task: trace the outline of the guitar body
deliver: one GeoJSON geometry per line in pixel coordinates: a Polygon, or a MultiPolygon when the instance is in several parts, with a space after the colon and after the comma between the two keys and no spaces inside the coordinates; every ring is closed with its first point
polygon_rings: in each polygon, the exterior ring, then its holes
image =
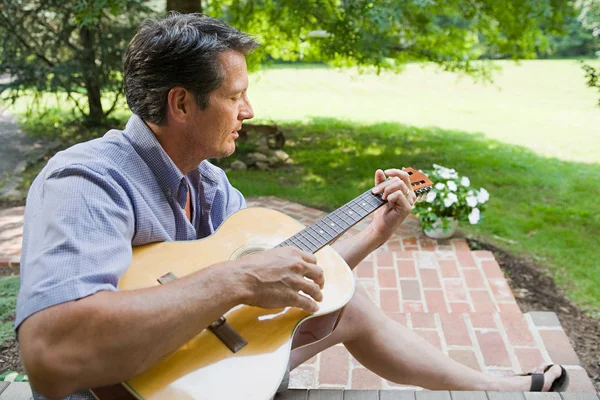
{"type": "MultiPolygon", "coordinates": [[[[354,293],[354,276],[344,260],[329,245],[316,252],[318,263],[324,270],[325,284],[319,311],[312,315],[298,308],[268,309],[241,305],[224,314],[227,322],[249,343],[235,354],[207,329],[144,373],[122,384],[119,389],[124,389],[135,398],[148,399],[182,399],[231,400],[244,399],[268,400],[274,395],[287,370],[291,350],[324,338],[334,329],[342,310],[354,293]]],[[[304,229],[303,225],[285,214],[264,208],[247,208],[230,216],[213,235],[203,240],[155,243],[134,248],[132,264],[119,283],[120,290],[130,290],[159,285],[158,278],[170,273],[179,278],[220,262],[238,259],[246,255],[275,247],[289,237],[304,229]]],[[[107,388],[92,391],[99,398],[116,398],[116,393],[110,395],[107,388]]]]}

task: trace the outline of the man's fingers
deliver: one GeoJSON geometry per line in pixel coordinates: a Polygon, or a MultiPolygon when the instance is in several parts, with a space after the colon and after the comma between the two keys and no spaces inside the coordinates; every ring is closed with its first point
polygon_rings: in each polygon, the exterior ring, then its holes
{"type": "Polygon", "coordinates": [[[409,200],[399,191],[397,191],[388,196],[388,204],[390,204],[393,208],[396,205],[402,206],[410,208],[411,204],[409,200]]]}
{"type": "Polygon", "coordinates": [[[316,264],[317,260],[316,256],[313,254],[306,251],[301,250],[300,256],[305,262],[313,264],[316,264]]]}
{"type": "Polygon", "coordinates": [[[410,180],[410,175],[406,172],[402,170],[398,169],[388,169],[384,172],[390,177],[396,177],[400,178],[410,189],[412,186],[410,180]]]}
{"type": "Polygon", "coordinates": [[[295,307],[301,308],[308,312],[313,313],[318,311],[318,307],[317,303],[308,297],[302,294],[296,293],[292,298],[290,302],[290,306],[295,307]]]}
{"type": "Polygon", "coordinates": [[[410,189],[406,187],[403,181],[398,178],[399,177],[395,177],[389,180],[390,184],[385,187],[382,196],[382,200],[387,200],[389,195],[395,192],[400,192],[404,195],[408,195],[410,193],[410,189]]]}
{"type": "Polygon", "coordinates": [[[389,178],[391,179],[387,179],[382,182],[380,182],[377,186],[373,188],[372,193],[374,194],[378,194],[383,193],[385,189],[391,185],[401,181],[397,178],[389,178]]]}
{"type": "Polygon", "coordinates": [[[375,186],[376,186],[385,181],[386,180],[386,176],[382,170],[381,169],[377,169],[375,173],[375,180],[374,178],[375,186]]]}
{"type": "Polygon", "coordinates": [[[300,290],[317,301],[323,301],[323,296],[320,287],[314,282],[307,279],[301,278],[296,284],[298,290],[300,290]]]}
{"type": "Polygon", "coordinates": [[[320,287],[323,288],[325,282],[324,281],[324,276],[322,268],[316,265],[307,265],[307,268],[304,274],[304,276],[312,280],[316,284],[320,287]]]}

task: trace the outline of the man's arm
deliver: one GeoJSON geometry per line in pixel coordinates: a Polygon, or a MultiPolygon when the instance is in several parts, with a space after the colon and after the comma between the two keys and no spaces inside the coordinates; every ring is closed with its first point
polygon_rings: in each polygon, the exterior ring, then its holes
{"type": "Polygon", "coordinates": [[[375,174],[375,183],[374,194],[382,194],[382,198],[388,202],[375,212],[372,223],[358,234],[341,241],[336,242],[332,246],[344,259],[349,266],[353,269],[369,254],[387,241],[404,220],[412,211],[412,207],[417,197],[411,189],[410,178],[406,172],[396,169],[388,169],[384,172],[378,169],[375,174]],[[385,174],[390,177],[387,181],[385,174]]]}
{"type": "Polygon", "coordinates": [[[230,287],[226,275],[227,269],[215,266],[162,286],[139,290],[118,292],[102,291],[79,300],[63,303],[43,310],[26,319],[19,328],[19,338],[22,359],[32,384],[41,393],[52,398],[61,398],[79,390],[106,385],[125,380],[141,373],[167,354],[171,353],[236,304],[241,303],[243,293],[230,287]]]}
{"type": "Polygon", "coordinates": [[[161,286],[138,290],[115,292],[103,291],[79,300],[63,303],[37,312],[25,320],[18,329],[22,358],[32,386],[40,393],[51,398],[60,398],[80,390],[108,385],[129,379],[141,373],[191,339],[235,305],[245,304],[269,308],[292,306],[315,312],[317,308],[314,301],[298,293],[299,289],[318,301],[322,300],[323,274],[313,255],[294,248],[279,248],[232,262],[217,264],[185,277],[161,286]]]}

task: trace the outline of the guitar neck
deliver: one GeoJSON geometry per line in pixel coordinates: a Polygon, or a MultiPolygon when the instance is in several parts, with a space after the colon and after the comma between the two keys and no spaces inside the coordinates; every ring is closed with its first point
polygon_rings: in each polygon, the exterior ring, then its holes
{"type": "Polygon", "coordinates": [[[386,203],[385,201],[381,199],[381,195],[374,195],[370,188],[369,190],[319,220],[315,223],[297,233],[275,247],[292,246],[313,253],[332,242],[364,218],[386,203]]]}

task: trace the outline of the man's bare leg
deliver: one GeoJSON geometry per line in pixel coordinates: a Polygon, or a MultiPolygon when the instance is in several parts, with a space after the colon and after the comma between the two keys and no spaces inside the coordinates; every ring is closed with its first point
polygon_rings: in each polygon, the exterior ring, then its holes
{"type": "MultiPolygon", "coordinates": [[[[350,353],[363,365],[383,378],[397,383],[418,386],[433,390],[484,390],[507,391],[529,391],[531,384],[531,377],[495,377],[469,368],[453,360],[414,332],[386,316],[369,298],[365,290],[357,282],[356,293],[348,305],[337,328],[330,336],[319,342],[291,351],[291,369],[329,347],[342,342],[350,353]]],[[[544,390],[548,390],[554,380],[560,376],[561,370],[558,364],[545,373],[544,390]]]]}

